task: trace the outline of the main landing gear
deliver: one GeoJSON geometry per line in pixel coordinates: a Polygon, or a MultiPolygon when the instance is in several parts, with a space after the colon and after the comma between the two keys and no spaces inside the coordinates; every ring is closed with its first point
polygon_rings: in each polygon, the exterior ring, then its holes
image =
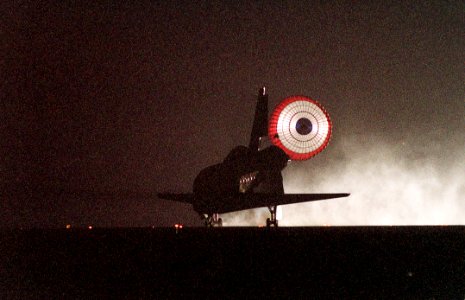
{"type": "Polygon", "coordinates": [[[220,218],[218,213],[214,213],[212,214],[202,215],[206,227],[222,227],[222,218],[220,218]]]}
{"type": "MultiPolygon", "coordinates": [[[[222,222],[222,218],[220,218],[218,213],[215,213],[211,214],[201,214],[201,217],[204,221],[205,226],[208,227],[222,227],[223,223],[222,222]]],[[[266,218],[266,227],[268,228],[273,227],[277,228],[278,226],[278,221],[276,218],[277,207],[275,204],[274,206],[270,206],[268,207],[270,214],[270,218],[266,218]]]]}
{"type": "Polygon", "coordinates": [[[271,216],[270,218],[267,218],[266,223],[266,227],[269,228],[272,226],[276,228],[277,226],[278,228],[278,219],[277,221],[276,216],[277,206],[275,205],[273,206],[269,206],[268,208],[270,212],[271,216]]]}

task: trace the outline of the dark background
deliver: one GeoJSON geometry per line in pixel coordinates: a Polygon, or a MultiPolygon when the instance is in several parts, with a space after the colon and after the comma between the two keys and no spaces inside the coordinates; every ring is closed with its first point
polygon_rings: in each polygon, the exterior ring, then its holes
{"type": "MultiPolygon", "coordinates": [[[[283,207],[284,225],[464,224],[465,110],[464,100],[465,6],[462,1],[410,1],[404,2],[376,1],[372,3],[337,1],[329,3],[204,2],[195,4],[179,1],[163,3],[98,2],[94,3],[6,1],[0,4],[0,197],[0,227],[81,225],[110,226],[169,226],[178,221],[193,226],[201,223],[188,205],[166,202],[150,196],[159,191],[188,192],[197,173],[207,165],[220,162],[235,145],[248,143],[257,91],[263,85],[267,86],[271,108],[288,95],[303,94],[321,102],[329,112],[334,125],[332,140],[324,152],[307,162],[293,162],[284,172],[285,192],[351,192],[350,198],[283,207]]],[[[225,225],[255,225],[264,222],[264,209],[223,216],[225,225]]]]}
{"type": "Polygon", "coordinates": [[[367,299],[462,299],[465,293],[465,241],[462,226],[441,227],[437,226],[364,226],[358,227],[282,227],[277,229],[232,227],[228,228],[185,228],[176,232],[174,228],[130,228],[64,229],[0,230],[0,266],[0,295],[2,299],[111,298],[145,299],[212,298],[221,294],[225,299],[246,298],[259,298],[266,294],[269,298],[367,299]]]}

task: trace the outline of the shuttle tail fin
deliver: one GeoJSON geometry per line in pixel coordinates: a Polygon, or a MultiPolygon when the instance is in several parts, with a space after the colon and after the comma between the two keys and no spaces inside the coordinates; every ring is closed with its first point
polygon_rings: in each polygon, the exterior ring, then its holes
{"type": "Polygon", "coordinates": [[[259,150],[260,144],[260,139],[263,137],[268,136],[268,95],[266,94],[265,87],[262,87],[259,91],[255,113],[254,121],[249,144],[249,149],[255,152],[259,150]]]}

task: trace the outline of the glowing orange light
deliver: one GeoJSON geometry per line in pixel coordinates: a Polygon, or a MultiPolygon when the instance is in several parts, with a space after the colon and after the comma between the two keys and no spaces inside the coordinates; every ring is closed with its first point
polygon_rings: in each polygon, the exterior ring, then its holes
{"type": "Polygon", "coordinates": [[[89,230],[92,230],[93,228],[92,224],[91,226],[90,224],[88,227],[89,230]]]}
{"type": "Polygon", "coordinates": [[[66,229],[70,229],[71,227],[70,223],[69,225],[68,223],[66,226],[66,229]]]}

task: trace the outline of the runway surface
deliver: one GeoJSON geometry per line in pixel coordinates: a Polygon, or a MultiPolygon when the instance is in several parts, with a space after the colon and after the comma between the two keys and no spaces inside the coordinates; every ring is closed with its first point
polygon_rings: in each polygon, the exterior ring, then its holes
{"type": "Polygon", "coordinates": [[[271,229],[261,228],[184,228],[177,231],[173,228],[130,228],[110,229],[106,228],[8,230],[1,230],[0,299],[99,298],[151,298],[268,298],[345,299],[349,298],[390,299],[465,299],[465,226],[420,227],[295,227],[271,229]]]}

